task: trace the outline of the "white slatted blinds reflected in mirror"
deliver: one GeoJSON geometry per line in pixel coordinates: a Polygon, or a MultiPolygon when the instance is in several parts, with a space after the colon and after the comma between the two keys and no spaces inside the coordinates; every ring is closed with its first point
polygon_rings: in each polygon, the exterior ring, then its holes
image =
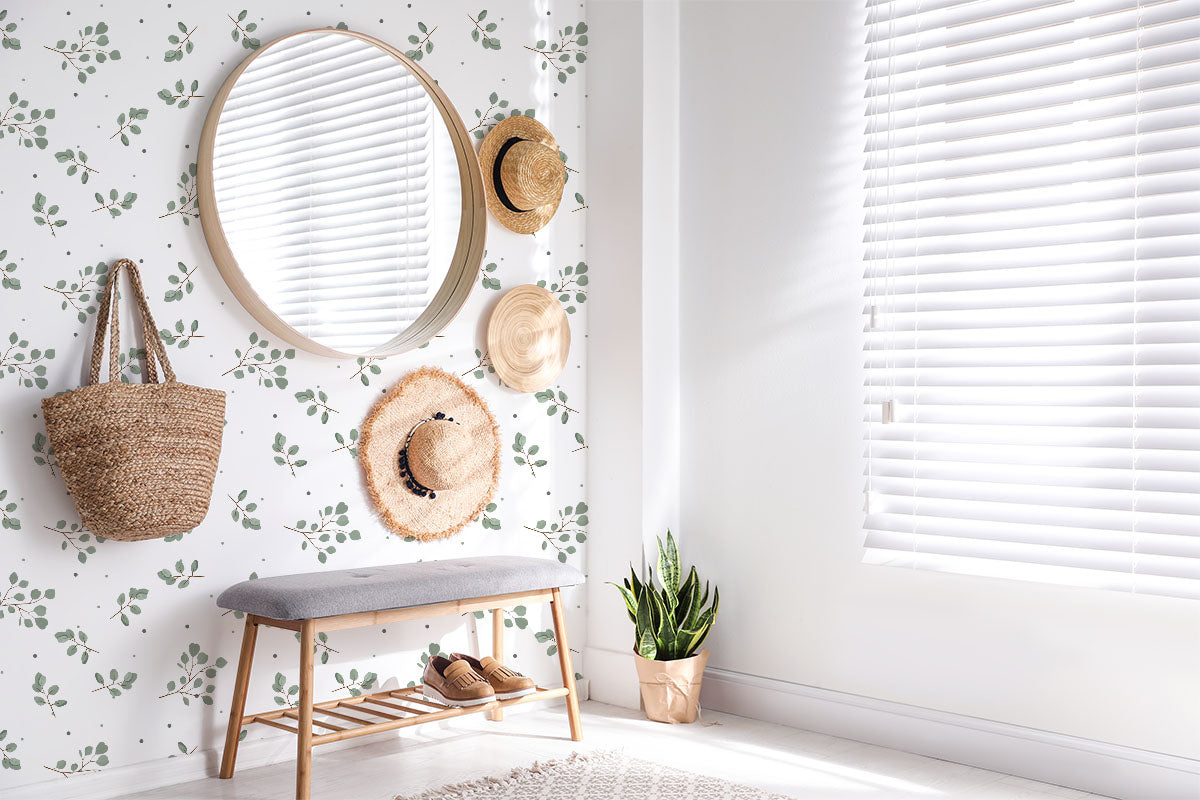
{"type": "Polygon", "coordinates": [[[237,80],[222,111],[216,133],[213,162],[214,195],[221,225],[237,263],[265,304],[300,333],[332,349],[355,354],[369,353],[393,340],[427,308],[445,280],[456,248],[461,218],[461,178],[449,129],[425,88],[394,56],[359,38],[314,32],[282,40],[257,57],[237,80]]]}
{"type": "Polygon", "coordinates": [[[871,0],[867,4],[865,184],[867,497],[866,562],[1200,598],[1200,0],[975,0],[871,0]]]}

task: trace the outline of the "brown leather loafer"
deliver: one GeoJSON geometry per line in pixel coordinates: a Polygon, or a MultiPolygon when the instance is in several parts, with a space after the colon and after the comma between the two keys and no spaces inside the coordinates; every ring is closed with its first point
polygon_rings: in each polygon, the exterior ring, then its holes
{"type": "Polygon", "coordinates": [[[451,663],[467,663],[474,672],[488,682],[498,699],[509,699],[533,693],[536,688],[533,680],[507,668],[490,656],[479,659],[464,654],[454,653],[450,657],[451,663]]]}
{"type": "Polygon", "coordinates": [[[487,681],[479,675],[464,661],[453,661],[441,656],[436,656],[430,659],[424,671],[422,693],[432,700],[451,706],[475,706],[492,702],[495,698],[495,693],[487,681]]]}

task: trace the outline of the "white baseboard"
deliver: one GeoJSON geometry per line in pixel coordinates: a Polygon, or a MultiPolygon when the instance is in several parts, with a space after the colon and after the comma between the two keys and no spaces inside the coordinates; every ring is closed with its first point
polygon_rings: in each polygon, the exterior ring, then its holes
{"type": "Polygon", "coordinates": [[[711,668],[705,672],[702,694],[703,707],[922,755],[1126,800],[1194,800],[1200,796],[1200,761],[1103,742],[803,685],[711,668]]]}
{"type": "MultiPolygon", "coordinates": [[[[55,777],[39,782],[0,791],[0,800],[107,800],[126,797],[133,791],[144,791],[209,778],[216,780],[223,742],[217,748],[197,751],[191,755],[166,758],[118,767],[112,767],[93,773],[73,776],[67,780],[55,777]]],[[[265,738],[243,741],[238,749],[237,772],[287,761],[294,761],[296,757],[296,741],[294,735],[282,733],[265,738]]],[[[381,742],[385,737],[384,733],[321,745],[317,753],[324,753],[381,742]]],[[[527,713],[544,706],[538,702],[507,707],[505,716],[527,713]]],[[[588,699],[590,681],[586,678],[578,682],[577,689],[581,701],[588,699]]],[[[391,736],[402,736],[404,731],[392,731],[391,736]]],[[[452,720],[429,724],[444,725],[452,720]]]]}
{"type": "Polygon", "coordinates": [[[634,661],[633,652],[628,650],[616,651],[603,648],[585,647],[584,656],[590,682],[590,698],[608,704],[631,709],[640,709],[640,693],[634,661]]]}

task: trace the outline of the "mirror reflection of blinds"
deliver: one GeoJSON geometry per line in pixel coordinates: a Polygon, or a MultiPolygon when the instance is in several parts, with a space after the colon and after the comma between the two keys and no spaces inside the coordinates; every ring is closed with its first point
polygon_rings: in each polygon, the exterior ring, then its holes
{"type": "Polygon", "coordinates": [[[866,562],[1200,598],[1200,0],[976,0],[871,0],[867,3],[865,172],[866,562]]]}
{"type": "Polygon", "coordinates": [[[430,279],[429,259],[435,219],[432,207],[437,110],[418,80],[389,54],[353,39],[326,39],[300,36],[269,49],[240,77],[223,109],[215,146],[214,179],[223,229],[245,272],[266,303],[298,331],[336,349],[358,352],[388,341],[419,316],[438,288],[430,279]]]}

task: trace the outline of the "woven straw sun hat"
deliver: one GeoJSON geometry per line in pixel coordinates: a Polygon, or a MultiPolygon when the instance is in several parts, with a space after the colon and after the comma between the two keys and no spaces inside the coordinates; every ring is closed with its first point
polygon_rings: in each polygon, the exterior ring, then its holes
{"type": "Polygon", "coordinates": [[[503,120],[491,129],[483,143],[478,157],[484,179],[488,207],[497,220],[507,228],[518,233],[528,234],[536,232],[549,223],[559,206],[566,178],[565,165],[560,158],[556,140],[543,125],[530,117],[515,115],[503,120]]]}
{"type": "Polygon", "coordinates": [[[455,376],[433,367],[424,367],[404,377],[375,406],[363,423],[359,454],[369,495],[387,526],[400,535],[426,541],[452,536],[478,516],[492,499],[499,481],[501,445],[499,430],[489,409],[479,395],[455,376]]]}

